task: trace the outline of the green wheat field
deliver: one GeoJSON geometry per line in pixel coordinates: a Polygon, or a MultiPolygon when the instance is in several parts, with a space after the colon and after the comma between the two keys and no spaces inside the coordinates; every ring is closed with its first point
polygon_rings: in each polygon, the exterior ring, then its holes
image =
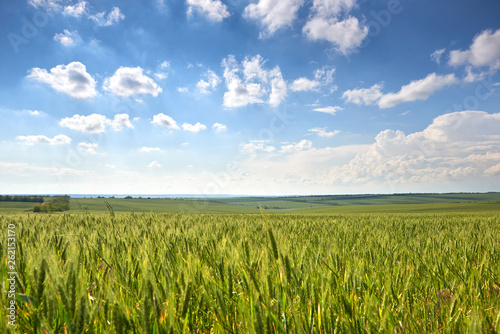
{"type": "Polygon", "coordinates": [[[273,199],[273,205],[254,199],[247,199],[248,205],[230,204],[244,213],[224,213],[222,200],[208,203],[184,201],[186,205],[206,212],[157,212],[148,206],[142,213],[115,209],[126,200],[89,200],[71,200],[72,210],[64,213],[35,214],[20,206],[0,209],[0,220],[4,237],[0,239],[3,260],[0,270],[2,280],[0,332],[9,333],[404,333],[498,333],[500,329],[500,213],[497,203],[408,204],[392,205],[392,213],[387,205],[364,206],[364,214],[359,206],[331,206],[330,212],[312,202],[296,214],[296,207],[286,208],[281,199],[273,199]],[[8,283],[7,226],[15,226],[16,312],[16,327],[8,326],[8,283]]]}

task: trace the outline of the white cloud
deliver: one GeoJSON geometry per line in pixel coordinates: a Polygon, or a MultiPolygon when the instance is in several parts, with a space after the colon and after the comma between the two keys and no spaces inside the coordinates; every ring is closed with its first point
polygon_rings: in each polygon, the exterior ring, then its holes
{"type": "Polygon", "coordinates": [[[38,173],[41,175],[45,176],[49,175],[54,176],[68,176],[72,175],[85,176],[85,172],[76,169],[63,167],[48,167],[40,166],[35,164],[21,163],[0,162],[0,168],[2,171],[2,173],[9,173],[18,175],[29,176],[33,176],[33,174],[38,173]]]}
{"type": "Polygon", "coordinates": [[[60,126],[69,128],[69,129],[82,132],[93,133],[101,133],[105,132],[106,124],[110,121],[103,115],[94,113],[88,116],[85,116],[77,114],[71,117],[67,117],[62,119],[59,123],[60,126]]]}
{"type": "Polygon", "coordinates": [[[333,83],[333,76],[336,70],[336,68],[331,66],[324,66],[321,68],[316,70],[314,73],[316,81],[321,81],[322,85],[327,85],[333,83]]]}
{"type": "Polygon", "coordinates": [[[326,131],[326,128],[322,128],[316,127],[318,128],[312,128],[307,131],[315,134],[321,137],[329,138],[334,136],[339,133],[340,133],[340,130],[336,130],[329,132],[330,131],[326,131]]]}
{"type": "Polygon", "coordinates": [[[125,15],[121,13],[120,9],[117,7],[113,7],[113,8],[106,16],[106,12],[101,12],[94,15],[90,15],[89,17],[96,25],[101,26],[111,26],[117,24],[126,17],[125,16],[125,15]]]}
{"type": "Polygon", "coordinates": [[[198,122],[195,124],[183,123],[182,126],[183,130],[190,132],[197,133],[206,129],[206,127],[205,125],[198,122]]]}
{"type": "Polygon", "coordinates": [[[108,125],[114,128],[115,131],[119,131],[128,128],[134,128],[130,121],[128,114],[116,114],[113,120],[108,119],[106,116],[99,114],[93,114],[86,116],[77,114],[70,117],[63,118],[59,123],[59,125],[77,131],[89,133],[103,133],[108,125]]]}
{"type": "Polygon", "coordinates": [[[177,124],[175,120],[174,120],[169,116],[162,113],[153,116],[153,120],[151,123],[158,126],[164,127],[175,130],[179,129],[179,127],[177,124]]]}
{"type": "Polygon", "coordinates": [[[287,94],[287,85],[278,66],[271,70],[264,69],[265,60],[259,55],[250,58],[246,57],[240,66],[233,55],[229,55],[222,63],[227,90],[224,95],[224,107],[233,108],[243,107],[249,104],[264,103],[264,97],[269,93],[269,98],[268,102],[271,106],[276,107],[283,101],[287,94]],[[243,73],[243,78],[239,75],[243,73]]]}
{"type": "Polygon", "coordinates": [[[168,76],[167,74],[163,73],[156,73],[154,74],[158,79],[162,80],[166,79],[168,76]]]}
{"type": "MultiPolygon", "coordinates": [[[[320,87],[324,86],[329,85],[333,82],[333,78],[336,68],[329,66],[322,66],[324,67],[314,70],[314,80],[311,80],[305,77],[302,77],[295,80],[293,82],[290,86],[290,89],[295,92],[300,91],[318,91],[320,87]]],[[[336,86],[330,88],[330,92],[337,90],[336,86]]]]}
{"type": "Polygon", "coordinates": [[[442,55],[445,51],[444,47],[443,49],[439,49],[434,51],[430,56],[431,60],[437,63],[438,64],[440,64],[442,55]]]}
{"type": "Polygon", "coordinates": [[[344,109],[338,106],[329,106],[327,107],[318,108],[312,109],[317,112],[325,113],[333,115],[334,115],[339,111],[344,109]]]}
{"type": "Polygon", "coordinates": [[[483,80],[488,74],[488,72],[473,72],[472,67],[473,66],[467,66],[466,71],[467,75],[463,78],[463,81],[467,83],[483,80]]]}
{"type": "Polygon", "coordinates": [[[38,9],[43,9],[49,13],[61,11],[62,7],[60,4],[61,0],[28,0],[28,3],[32,6],[38,9]]]}
{"type": "Polygon", "coordinates": [[[148,163],[148,168],[160,168],[162,167],[160,163],[158,161],[155,161],[151,162],[149,165],[148,163]]]}
{"type": "Polygon", "coordinates": [[[337,51],[345,55],[351,53],[357,49],[368,34],[368,27],[362,25],[356,17],[350,16],[343,20],[339,20],[338,18],[331,18],[315,17],[306,23],[303,29],[303,31],[309,39],[314,41],[321,40],[325,40],[332,43],[337,51]]]}
{"type": "Polygon", "coordinates": [[[48,115],[45,112],[37,110],[25,110],[25,112],[26,112],[31,116],[40,117],[48,115]]]}
{"type": "Polygon", "coordinates": [[[458,81],[454,74],[444,75],[436,75],[434,72],[425,77],[424,79],[413,81],[406,85],[401,87],[400,91],[396,93],[389,93],[382,96],[378,102],[379,108],[390,108],[400,103],[418,100],[425,100],[436,91],[453,84],[457,83],[458,81]]]}
{"type": "Polygon", "coordinates": [[[422,79],[412,81],[408,84],[401,87],[400,91],[396,93],[390,93],[384,94],[381,92],[382,84],[376,84],[369,88],[348,90],[344,92],[342,97],[348,102],[358,104],[369,105],[378,104],[379,108],[385,109],[393,107],[398,104],[418,100],[425,100],[437,91],[447,86],[458,83],[459,81],[454,74],[444,75],[438,75],[435,73],[431,73],[422,79]]]}
{"type": "Polygon", "coordinates": [[[290,89],[293,91],[307,91],[316,90],[320,86],[320,82],[315,80],[310,80],[304,77],[300,77],[302,78],[297,79],[290,85],[290,89]]]}
{"type": "Polygon", "coordinates": [[[227,9],[227,6],[223,4],[220,0],[187,0],[187,4],[189,5],[188,11],[188,15],[192,15],[193,9],[205,16],[210,20],[216,22],[221,22],[225,18],[231,16],[227,9]]]}
{"type": "Polygon", "coordinates": [[[297,143],[285,145],[281,146],[281,152],[287,153],[296,152],[304,150],[309,150],[312,148],[313,144],[310,140],[306,140],[304,139],[297,143]]]}
{"type": "Polygon", "coordinates": [[[493,69],[496,70],[500,69],[500,28],[494,32],[491,30],[486,30],[474,37],[473,41],[469,49],[464,51],[460,50],[454,50],[450,52],[449,59],[449,64],[453,66],[470,65],[475,67],[488,66],[493,69]]]}
{"type": "MultiPolygon", "coordinates": [[[[350,184],[376,182],[394,187],[409,184],[433,184],[442,185],[449,181],[471,181],[476,183],[480,189],[480,179],[489,176],[497,171],[500,160],[500,137],[497,132],[500,127],[500,113],[490,114],[480,111],[464,111],[441,115],[433,120],[432,124],[422,131],[406,135],[401,131],[386,130],[379,133],[368,151],[358,155],[347,164],[335,167],[330,170],[329,176],[330,182],[350,184]]],[[[395,189],[388,188],[389,192],[395,189]]]]}
{"type": "Polygon", "coordinates": [[[371,87],[367,89],[366,88],[358,89],[348,90],[344,92],[342,97],[348,102],[358,104],[370,105],[375,104],[382,95],[383,95],[381,91],[382,85],[380,84],[376,84],[371,87]]]}
{"type": "Polygon", "coordinates": [[[148,152],[146,153],[153,152],[161,152],[161,149],[157,147],[143,147],[139,150],[142,152],[148,152]]]}
{"type": "Polygon", "coordinates": [[[84,1],[80,1],[74,5],[68,5],[64,7],[63,14],[75,17],[81,17],[82,15],[87,13],[88,3],[89,2],[84,1]]]}
{"type": "Polygon", "coordinates": [[[105,79],[103,86],[105,90],[109,91],[115,95],[126,97],[141,94],[149,94],[155,97],[162,92],[162,88],[157,85],[154,80],[144,74],[142,67],[137,67],[133,68],[129,67],[121,67],[110,77],[105,79]]]}
{"type": "Polygon", "coordinates": [[[166,61],[164,61],[160,64],[160,68],[162,69],[166,69],[170,68],[171,64],[170,66],[170,62],[166,61]]]}
{"type": "Polygon", "coordinates": [[[221,80],[214,71],[210,70],[208,70],[205,74],[207,81],[203,80],[203,79],[198,82],[197,85],[197,89],[200,93],[204,94],[208,94],[212,92],[219,84],[221,80]]]}
{"type": "Polygon", "coordinates": [[[114,129],[115,131],[119,131],[123,129],[129,128],[131,129],[135,127],[132,124],[129,119],[129,115],[127,114],[116,114],[114,117],[113,121],[111,121],[111,125],[114,129]]]}
{"type": "Polygon", "coordinates": [[[215,123],[212,125],[212,129],[214,129],[216,133],[225,132],[227,131],[227,126],[223,124],[219,123],[215,123]]]}
{"type": "Polygon", "coordinates": [[[86,66],[79,62],[72,62],[67,65],[58,65],[50,70],[50,73],[45,69],[37,68],[33,68],[29,71],[28,78],[33,79],[39,82],[48,84],[55,90],[66,94],[72,97],[84,99],[91,98],[97,95],[97,92],[95,88],[96,82],[90,74],[86,70],[86,66]]]}
{"type": "Polygon", "coordinates": [[[271,92],[269,98],[269,106],[276,107],[280,105],[282,101],[286,98],[287,94],[287,84],[283,77],[279,67],[275,67],[274,69],[269,72],[269,76],[271,79],[271,92]]]}
{"type": "Polygon", "coordinates": [[[266,141],[258,140],[253,140],[246,144],[242,145],[242,150],[245,152],[254,154],[258,151],[261,151],[269,153],[276,151],[276,147],[269,145],[266,144],[266,141]]]}
{"type": "Polygon", "coordinates": [[[78,144],[78,149],[83,152],[89,154],[97,154],[97,152],[96,150],[98,146],[98,144],[94,143],[90,143],[82,142],[78,144]]]}
{"type": "Polygon", "coordinates": [[[75,39],[78,39],[79,37],[78,33],[75,31],[70,32],[70,31],[66,29],[61,33],[56,33],[54,37],[54,40],[58,42],[62,45],[67,47],[72,45],[75,43],[75,39]]]}
{"type": "Polygon", "coordinates": [[[270,156],[253,154],[238,165],[254,177],[246,186],[246,189],[256,189],[256,193],[270,192],[278,186],[280,192],[296,193],[304,189],[309,193],[314,189],[319,193],[331,191],[341,192],[376,193],[406,192],[481,191],[492,191],[500,187],[500,136],[498,132],[500,125],[500,113],[490,114],[479,111],[465,111],[438,116],[424,131],[407,134],[396,130],[386,130],[379,133],[371,145],[350,145],[334,147],[312,148],[270,156]],[[294,186],[286,187],[292,181],[294,186]]]}
{"type": "Polygon", "coordinates": [[[188,87],[178,87],[177,90],[179,93],[189,93],[189,91],[188,87]]]}
{"type": "Polygon", "coordinates": [[[284,0],[280,1],[270,0],[260,0],[256,3],[250,4],[246,7],[243,16],[249,19],[255,20],[260,22],[262,26],[266,29],[266,33],[260,35],[272,35],[279,29],[285,27],[290,26],[296,18],[298,10],[303,4],[305,0],[284,0]]]}
{"type": "Polygon", "coordinates": [[[70,144],[72,139],[64,135],[56,135],[55,137],[51,138],[48,137],[43,135],[29,135],[27,136],[18,136],[15,138],[24,144],[31,146],[40,144],[47,145],[61,145],[70,144]]]}
{"type": "Polygon", "coordinates": [[[328,16],[337,16],[342,13],[348,13],[357,6],[356,0],[314,0],[312,9],[319,15],[327,17],[328,16]]]}

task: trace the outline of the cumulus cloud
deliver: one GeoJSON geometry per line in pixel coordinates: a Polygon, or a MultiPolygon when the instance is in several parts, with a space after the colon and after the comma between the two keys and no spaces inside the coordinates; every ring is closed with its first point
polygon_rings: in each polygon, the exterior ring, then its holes
{"type": "Polygon", "coordinates": [[[290,89],[293,91],[307,91],[316,90],[320,86],[320,82],[315,80],[310,80],[304,77],[300,77],[302,78],[297,79],[290,85],[290,89]]]}
{"type": "Polygon", "coordinates": [[[157,169],[155,168],[160,168],[162,167],[160,163],[158,161],[155,161],[151,162],[149,165],[148,163],[148,168],[152,168],[157,169]]]}
{"type": "Polygon", "coordinates": [[[344,109],[338,106],[326,106],[328,107],[323,107],[312,109],[317,112],[325,113],[333,115],[334,115],[339,111],[344,109]]]}
{"type": "Polygon", "coordinates": [[[79,37],[78,33],[75,31],[70,32],[70,31],[66,29],[61,33],[56,33],[54,37],[54,40],[66,47],[70,46],[74,44],[76,39],[80,38],[79,37]]]}
{"type": "Polygon", "coordinates": [[[29,135],[27,136],[17,136],[16,139],[20,141],[22,143],[30,146],[42,144],[40,145],[61,145],[70,144],[72,139],[67,136],[63,135],[57,135],[52,138],[42,135],[29,135]]]}
{"type": "Polygon", "coordinates": [[[396,93],[389,93],[380,97],[378,104],[380,108],[390,108],[400,103],[418,100],[425,100],[436,91],[453,84],[457,83],[458,81],[454,74],[444,75],[436,75],[434,72],[425,77],[424,79],[413,81],[406,85],[401,87],[400,91],[396,93]]]}
{"type": "MultiPolygon", "coordinates": [[[[380,132],[374,139],[372,143],[367,145],[352,145],[318,148],[302,145],[310,149],[288,152],[275,152],[272,159],[264,155],[253,155],[247,160],[239,165],[251,174],[263,178],[258,186],[276,187],[277,182],[287,183],[293,181],[310,189],[316,188],[323,192],[333,188],[340,191],[373,192],[448,191],[491,191],[500,187],[500,136],[498,132],[500,125],[500,113],[492,114],[480,111],[466,111],[441,115],[435,119],[423,131],[406,134],[401,131],[388,129],[380,132]]],[[[290,188],[291,193],[297,188],[290,188]]]]}
{"type": "Polygon", "coordinates": [[[157,85],[154,80],[144,74],[142,67],[137,67],[133,68],[129,67],[121,67],[110,77],[105,79],[103,86],[105,90],[110,91],[112,94],[124,97],[128,97],[134,95],[149,94],[155,97],[162,92],[162,88],[157,85]]]}
{"type": "Polygon", "coordinates": [[[500,69],[500,28],[494,32],[491,30],[486,30],[475,36],[471,45],[470,48],[464,51],[460,50],[452,50],[449,55],[449,64],[453,66],[470,65],[475,67],[488,66],[492,69],[496,70],[500,69]]]}
{"type": "Polygon", "coordinates": [[[63,12],[64,15],[76,17],[80,17],[88,12],[88,2],[84,1],[80,1],[74,5],[68,5],[64,7],[63,12]]]}
{"type": "Polygon", "coordinates": [[[40,9],[42,9],[50,13],[57,12],[61,11],[63,7],[62,7],[61,3],[60,5],[61,0],[28,0],[28,3],[35,8],[40,9]]]}
{"type": "Polygon", "coordinates": [[[240,65],[236,60],[234,55],[230,55],[222,61],[222,65],[224,69],[224,77],[227,89],[224,95],[224,106],[230,108],[236,108],[245,106],[249,104],[264,103],[265,96],[268,95],[268,103],[274,107],[280,105],[287,95],[287,85],[278,66],[270,70],[264,69],[265,60],[259,55],[250,58],[246,57],[240,65]]]}
{"type": "Polygon", "coordinates": [[[337,16],[342,13],[348,13],[357,6],[356,0],[313,0],[313,9],[318,15],[329,16],[337,16]]]}
{"type": "Polygon", "coordinates": [[[287,94],[287,84],[283,77],[279,67],[276,67],[269,72],[271,87],[271,91],[268,102],[270,106],[275,107],[279,106],[284,99],[286,98],[287,94]]]}
{"type": "Polygon", "coordinates": [[[303,28],[303,32],[309,39],[314,41],[321,40],[325,40],[333,44],[334,48],[340,53],[346,55],[355,51],[361,44],[368,34],[369,29],[355,17],[349,14],[357,5],[356,0],[314,0],[313,5],[311,10],[313,14],[303,28]]]}
{"type": "Polygon", "coordinates": [[[368,105],[376,104],[383,109],[393,107],[398,104],[418,100],[425,100],[437,91],[447,86],[458,83],[459,81],[454,74],[444,75],[438,75],[435,73],[431,73],[422,79],[412,81],[408,84],[401,87],[400,91],[396,93],[390,93],[384,94],[381,92],[382,86],[381,84],[376,84],[369,88],[348,90],[344,92],[342,97],[348,102],[357,104],[368,105]]]}
{"type": "Polygon", "coordinates": [[[153,119],[151,123],[158,126],[165,127],[169,129],[175,130],[179,129],[179,127],[174,119],[169,116],[162,113],[153,116],[153,119]]]}
{"type": "Polygon", "coordinates": [[[243,145],[242,146],[242,150],[245,152],[254,154],[258,151],[266,152],[269,153],[274,152],[277,150],[275,146],[269,145],[267,145],[267,142],[262,140],[253,140],[248,143],[243,145]]]}
{"type": "MultiPolygon", "coordinates": [[[[314,73],[314,80],[311,80],[305,77],[301,77],[293,81],[289,88],[294,92],[303,91],[317,91],[323,86],[330,85],[333,81],[333,76],[335,72],[336,68],[329,66],[325,66],[315,70],[314,73]]],[[[335,86],[330,88],[330,93],[337,89],[335,86]]]]}
{"type": "Polygon", "coordinates": [[[348,102],[356,104],[371,105],[376,103],[383,94],[381,93],[382,85],[380,84],[376,84],[371,87],[367,89],[367,88],[348,90],[344,92],[342,97],[348,102]]]}
{"type": "Polygon", "coordinates": [[[188,10],[188,15],[192,15],[193,9],[205,16],[210,20],[216,22],[221,22],[225,18],[231,16],[227,9],[227,6],[223,4],[220,0],[187,0],[187,4],[189,5],[188,10]]]}
{"type": "Polygon", "coordinates": [[[446,114],[439,116],[424,130],[406,135],[402,131],[384,130],[376,136],[375,141],[367,151],[358,155],[347,164],[335,167],[330,170],[329,177],[331,182],[352,184],[374,182],[385,182],[394,185],[412,183],[442,184],[451,180],[455,181],[486,177],[497,171],[497,167],[500,162],[500,137],[497,132],[500,127],[500,113],[490,114],[480,111],[464,111],[446,114]]]}
{"type": "Polygon", "coordinates": [[[266,31],[265,33],[261,33],[261,36],[272,35],[279,29],[285,27],[290,26],[296,18],[298,10],[303,4],[305,0],[284,0],[280,1],[270,0],[260,0],[256,3],[251,3],[246,7],[243,15],[248,19],[259,21],[266,31]]]}
{"type": "Polygon", "coordinates": [[[126,17],[125,16],[125,15],[121,13],[120,9],[117,7],[113,7],[113,8],[106,16],[106,11],[91,15],[88,17],[98,26],[111,26],[117,24],[126,17]]]}
{"type": "Polygon", "coordinates": [[[108,121],[105,115],[97,114],[93,114],[86,116],[76,114],[75,116],[63,118],[59,123],[59,125],[77,131],[91,133],[101,133],[105,131],[105,127],[108,121]]]}
{"type": "Polygon", "coordinates": [[[368,27],[362,25],[356,17],[350,16],[342,21],[337,18],[330,18],[316,17],[307,22],[303,29],[303,31],[309,39],[314,41],[321,40],[325,40],[331,42],[337,51],[345,55],[353,52],[359,47],[368,34],[368,27]]]}
{"type": "Polygon", "coordinates": [[[77,131],[89,133],[101,133],[105,132],[107,125],[113,127],[115,131],[119,131],[126,128],[134,128],[130,121],[128,114],[116,114],[113,120],[108,119],[106,116],[99,114],[93,114],[86,116],[81,115],[77,114],[70,117],[63,118],[59,123],[59,125],[77,131]]]}
{"type": "Polygon", "coordinates": [[[183,130],[190,132],[197,133],[206,129],[206,127],[205,125],[198,122],[195,124],[183,123],[182,126],[183,130]]]}
{"type": "Polygon", "coordinates": [[[341,130],[327,131],[326,128],[322,128],[316,127],[318,128],[313,128],[308,130],[308,132],[310,132],[313,134],[315,134],[320,137],[329,138],[334,136],[341,132],[339,131],[341,130]]]}
{"type": "Polygon", "coordinates": [[[312,141],[303,139],[299,142],[281,146],[281,152],[287,153],[296,152],[304,150],[308,150],[312,148],[313,144],[312,141]]]}
{"type": "Polygon", "coordinates": [[[145,153],[154,152],[161,152],[161,149],[157,147],[143,147],[139,150],[142,152],[147,152],[145,153]]]}
{"type": "Polygon", "coordinates": [[[227,126],[223,124],[217,122],[212,125],[212,129],[214,129],[216,133],[225,132],[227,131],[227,126]]]}
{"type": "Polygon", "coordinates": [[[210,93],[220,84],[221,80],[214,71],[208,69],[204,76],[208,79],[206,80],[200,80],[197,84],[197,89],[200,93],[204,94],[208,94],[210,93]]]}
{"type": "Polygon", "coordinates": [[[333,77],[336,70],[336,68],[331,66],[323,66],[323,67],[316,70],[315,70],[314,74],[315,76],[315,80],[318,81],[322,82],[323,85],[327,85],[332,83],[333,81],[333,77]]]}
{"type": "Polygon", "coordinates": [[[135,127],[132,124],[129,119],[129,115],[127,114],[116,114],[110,124],[114,129],[115,131],[119,131],[123,129],[129,128],[131,129],[135,127]]]}
{"type": "Polygon", "coordinates": [[[97,92],[95,88],[96,82],[90,74],[86,70],[86,66],[80,62],[72,62],[67,65],[58,65],[48,71],[46,69],[36,68],[29,70],[27,77],[42,83],[48,84],[55,90],[66,94],[72,97],[83,99],[91,98],[97,95],[97,92]]]}
{"type": "Polygon", "coordinates": [[[26,112],[31,116],[40,117],[44,116],[48,116],[47,115],[45,112],[37,110],[24,110],[24,112],[26,112]]]}
{"type": "Polygon", "coordinates": [[[97,154],[97,153],[96,149],[98,148],[98,144],[94,143],[90,143],[82,142],[78,144],[78,149],[83,152],[89,154],[97,154]]]}

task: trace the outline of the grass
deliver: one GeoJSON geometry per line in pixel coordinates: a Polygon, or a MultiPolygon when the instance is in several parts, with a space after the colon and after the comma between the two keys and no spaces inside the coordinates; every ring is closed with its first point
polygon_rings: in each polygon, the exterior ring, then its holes
{"type": "MultiPolygon", "coordinates": [[[[452,194],[407,194],[385,195],[344,195],[322,196],[272,197],[250,197],[207,199],[162,199],[154,198],[150,199],[97,198],[70,198],[70,212],[75,213],[87,212],[98,213],[105,213],[109,210],[106,202],[118,213],[141,212],[160,213],[164,212],[179,213],[258,213],[262,210],[267,213],[340,213],[355,212],[360,213],[381,212],[457,212],[496,211],[500,210],[500,193],[456,193],[452,194]]],[[[0,213],[18,213],[29,212],[33,207],[33,203],[11,202],[0,202],[0,213]]]]}
{"type": "MultiPolygon", "coordinates": [[[[0,223],[5,230],[8,223],[16,226],[16,270],[18,274],[18,324],[16,330],[20,333],[338,333],[492,333],[500,331],[500,216],[499,212],[433,213],[249,214],[202,214],[122,213],[111,211],[103,214],[89,213],[26,215],[0,215],[0,223]]],[[[7,285],[3,285],[0,302],[6,306],[7,285]]],[[[4,261],[0,267],[1,276],[5,283],[7,269],[4,261]]],[[[1,307],[0,314],[4,322],[6,309],[1,307]]],[[[1,251],[5,259],[6,246],[2,244],[1,251]]]]}

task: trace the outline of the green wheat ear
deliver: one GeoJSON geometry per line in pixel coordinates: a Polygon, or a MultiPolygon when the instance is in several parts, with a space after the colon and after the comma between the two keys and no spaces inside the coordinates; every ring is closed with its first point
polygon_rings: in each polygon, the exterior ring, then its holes
{"type": "Polygon", "coordinates": [[[272,248],[273,255],[276,261],[277,260],[279,259],[279,254],[277,244],[271,228],[269,228],[268,231],[269,236],[272,248]]]}

